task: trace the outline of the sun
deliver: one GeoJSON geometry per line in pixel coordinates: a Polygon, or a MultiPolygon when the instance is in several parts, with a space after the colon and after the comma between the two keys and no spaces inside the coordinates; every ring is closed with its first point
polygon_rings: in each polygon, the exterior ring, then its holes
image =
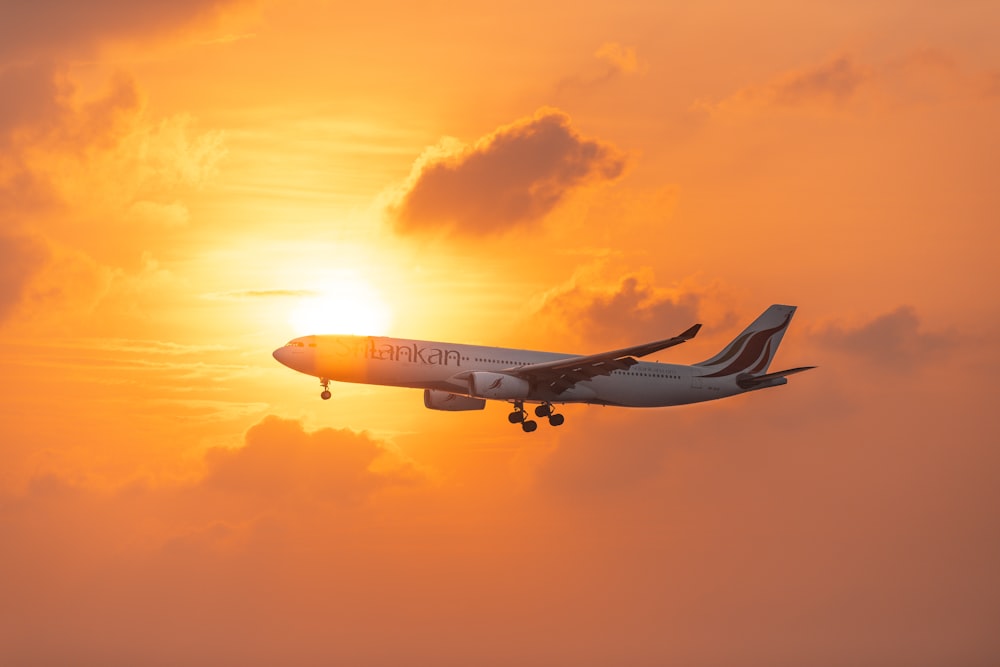
{"type": "Polygon", "coordinates": [[[337,285],[319,290],[309,296],[302,297],[289,314],[289,322],[296,335],[327,334],[382,335],[387,334],[391,321],[391,311],[376,289],[362,279],[339,281],[337,285]]]}

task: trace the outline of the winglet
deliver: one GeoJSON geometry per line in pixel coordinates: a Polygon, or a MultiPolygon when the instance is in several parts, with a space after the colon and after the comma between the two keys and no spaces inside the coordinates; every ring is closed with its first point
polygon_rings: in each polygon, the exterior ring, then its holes
{"type": "Polygon", "coordinates": [[[694,325],[684,332],[678,335],[677,337],[685,340],[689,340],[694,338],[700,330],[703,325],[699,323],[694,325]]]}

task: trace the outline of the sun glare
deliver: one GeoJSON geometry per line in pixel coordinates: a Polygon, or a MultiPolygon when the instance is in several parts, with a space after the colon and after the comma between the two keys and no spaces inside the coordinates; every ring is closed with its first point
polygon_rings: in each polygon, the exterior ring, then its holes
{"type": "Polygon", "coordinates": [[[336,287],[323,290],[312,296],[302,298],[289,315],[289,322],[297,335],[328,334],[382,335],[387,334],[391,321],[391,314],[389,308],[376,290],[366,283],[358,281],[350,281],[336,287]]]}

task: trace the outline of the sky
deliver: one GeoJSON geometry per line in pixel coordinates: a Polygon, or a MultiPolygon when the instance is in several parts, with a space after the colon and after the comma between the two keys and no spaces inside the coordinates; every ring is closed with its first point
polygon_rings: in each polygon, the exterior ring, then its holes
{"type": "Polygon", "coordinates": [[[9,665],[664,665],[993,665],[1000,661],[1000,461],[995,393],[1000,332],[1000,187],[1000,7],[978,1],[764,2],[340,3],[317,0],[188,0],[159,3],[0,0],[0,660],[9,665]],[[669,336],[701,322],[699,337],[653,358],[683,364],[709,358],[772,302],[799,306],[774,367],[819,366],[779,388],[697,406],[648,410],[566,406],[566,425],[526,434],[507,423],[505,404],[452,415],[424,409],[419,391],[333,383],[333,400],[320,401],[318,381],[278,365],[270,352],[295,336],[327,330],[588,354],[669,336]]]}

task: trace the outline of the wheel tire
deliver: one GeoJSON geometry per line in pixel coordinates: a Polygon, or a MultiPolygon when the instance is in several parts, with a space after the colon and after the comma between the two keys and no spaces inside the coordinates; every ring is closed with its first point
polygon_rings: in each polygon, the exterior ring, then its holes
{"type": "Polygon", "coordinates": [[[529,433],[535,431],[537,428],[537,422],[531,420],[527,420],[522,423],[522,428],[524,432],[529,433]]]}
{"type": "Polygon", "coordinates": [[[330,399],[332,395],[330,391],[328,390],[324,390],[320,395],[323,400],[328,400],[330,399]]]}
{"type": "Polygon", "coordinates": [[[560,414],[552,414],[549,418],[550,425],[555,426],[559,426],[563,424],[565,420],[564,415],[560,414]]]}
{"type": "Polygon", "coordinates": [[[511,424],[523,423],[525,418],[524,412],[520,411],[514,411],[508,415],[508,419],[511,424]]]}
{"type": "Polygon", "coordinates": [[[550,416],[552,411],[551,406],[547,405],[538,405],[534,411],[536,416],[540,418],[544,418],[550,416]]]}

